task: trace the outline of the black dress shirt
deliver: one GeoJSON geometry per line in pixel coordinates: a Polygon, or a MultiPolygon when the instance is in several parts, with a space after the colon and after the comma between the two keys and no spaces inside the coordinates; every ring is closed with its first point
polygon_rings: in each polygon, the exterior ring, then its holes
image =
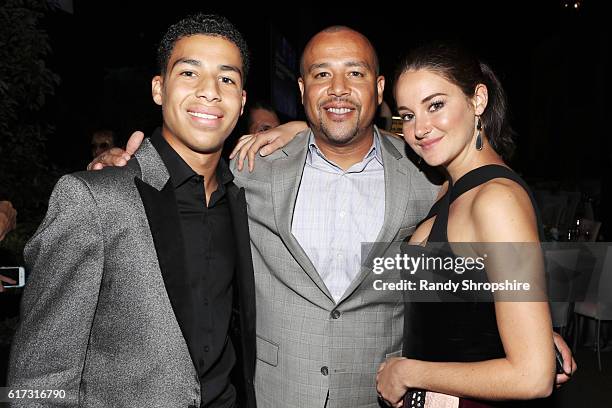
{"type": "Polygon", "coordinates": [[[169,173],[177,204],[185,252],[186,277],[196,300],[197,310],[193,310],[197,327],[188,330],[197,337],[196,344],[201,345],[199,352],[195,353],[202,392],[202,406],[218,408],[234,407],[236,397],[236,391],[228,378],[236,360],[236,354],[229,336],[229,329],[232,311],[233,293],[232,283],[235,269],[235,252],[236,244],[233,232],[231,215],[226,198],[226,185],[232,182],[233,178],[228,166],[222,159],[219,163],[216,173],[218,188],[213,192],[207,206],[205,192],[204,177],[195,173],[162,136],[160,131],[156,131],[151,138],[151,142],[159,153],[169,173]]]}

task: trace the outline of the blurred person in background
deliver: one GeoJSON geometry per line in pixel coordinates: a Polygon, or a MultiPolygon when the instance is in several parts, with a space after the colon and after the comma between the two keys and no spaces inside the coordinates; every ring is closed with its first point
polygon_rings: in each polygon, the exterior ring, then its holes
{"type": "MultiPolygon", "coordinates": [[[[9,232],[15,228],[16,224],[16,220],[17,212],[12,205],[11,201],[0,201],[0,241],[2,241],[9,232]]],[[[14,280],[0,274],[0,292],[3,292],[5,290],[3,284],[4,283],[13,285],[17,283],[14,280]]]]}
{"type": "Polygon", "coordinates": [[[269,104],[263,101],[256,101],[249,109],[247,117],[247,130],[249,134],[253,134],[269,130],[280,125],[280,121],[273,107],[269,104]]]}
{"type": "Polygon", "coordinates": [[[108,150],[115,147],[115,133],[111,130],[105,129],[101,129],[93,132],[91,139],[91,153],[93,158],[94,158],[108,150]]]}

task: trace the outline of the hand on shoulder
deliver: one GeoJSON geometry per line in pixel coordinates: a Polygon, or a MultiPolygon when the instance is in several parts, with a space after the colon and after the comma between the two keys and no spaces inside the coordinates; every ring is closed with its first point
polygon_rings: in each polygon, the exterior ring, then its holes
{"type": "Polygon", "coordinates": [[[259,133],[245,135],[241,137],[230,155],[230,159],[236,159],[238,171],[242,171],[245,159],[248,160],[248,168],[251,173],[254,168],[255,156],[258,154],[262,156],[268,155],[287,145],[298,133],[308,128],[307,123],[299,121],[292,121],[259,133]]]}
{"type": "Polygon", "coordinates": [[[133,132],[128,141],[125,150],[118,148],[113,148],[103,153],[98,156],[87,165],[87,170],[100,170],[108,166],[120,167],[125,166],[142,143],[144,139],[144,133],[140,131],[133,132]]]}

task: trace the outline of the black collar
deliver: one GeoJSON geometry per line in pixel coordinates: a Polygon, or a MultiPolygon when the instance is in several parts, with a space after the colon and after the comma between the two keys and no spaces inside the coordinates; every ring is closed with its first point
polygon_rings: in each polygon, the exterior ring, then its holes
{"type": "MultiPolygon", "coordinates": [[[[159,154],[168,171],[173,187],[177,188],[193,177],[198,175],[168,143],[162,135],[161,128],[157,128],[153,133],[150,139],[151,142],[159,154]]],[[[228,165],[223,158],[221,158],[216,169],[217,183],[220,185],[225,185],[233,181],[234,177],[230,170],[228,165]]]]}

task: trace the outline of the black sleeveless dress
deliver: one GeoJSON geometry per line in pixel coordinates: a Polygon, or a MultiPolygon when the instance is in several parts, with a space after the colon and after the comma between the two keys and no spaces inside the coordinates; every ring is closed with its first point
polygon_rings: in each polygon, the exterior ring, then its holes
{"type": "MultiPolygon", "coordinates": [[[[474,302],[412,303],[407,299],[405,306],[403,355],[408,358],[436,362],[473,362],[506,357],[498,330],[493,303],[474,302]]],[[[427,243],[448,243],[447,230],[450,205],[464,193],[495,178],[506,178],[514,181],[523,187],[528,193],[535,210],[541,239],[542,235],[540,218],[534,198],[527,185],[516,173],[506,167],[498,165],[487,165],[472,170],[459,179],[454,185],[450,184],[447,193],[433,205],[428,215],[421,223],[436,215],[427,243]]],[[[485,405],[477,402],[462,399],[459,407],[497,405],[508,406],[503,404],[484,402],[485,405]]]]}

